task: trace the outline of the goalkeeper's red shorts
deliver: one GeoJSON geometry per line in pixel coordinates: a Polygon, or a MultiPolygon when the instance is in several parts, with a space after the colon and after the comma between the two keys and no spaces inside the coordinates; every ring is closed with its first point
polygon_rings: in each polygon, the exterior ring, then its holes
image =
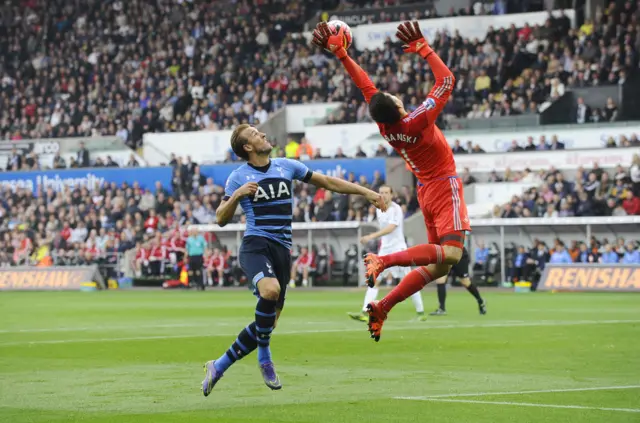
{"type": "Polygon", "coordinates": [[[450,178],[435,179],[425,183],[418,183],[418,199],[427,230],[429,243],[456,246],[462,249],[465,233],[471,230],[467,209],[464,199],[462,181],[457,177],[448,177],[450,178]]]}

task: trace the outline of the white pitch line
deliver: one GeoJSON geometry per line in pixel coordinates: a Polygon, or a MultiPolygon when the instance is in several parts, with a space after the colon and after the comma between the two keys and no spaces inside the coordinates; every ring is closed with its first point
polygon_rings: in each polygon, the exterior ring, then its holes
{"type": "MultiPolygon", "coordinates": [[[[212,325],[205,323],[200,324],[188,323],[182,324],[158,324],[140,325],[118,326],[97,326],[75,327],[43,328],[10,329],[6,330],[0,330],[0,334],[25,333],[43,333],[66,332],[102,331],[112,331],[141,328],[143,329],[166,328],[204,327],[206,326],[210,327],[212,325]]],[[[221,326],[226,324],[217,322],[216,325],[221,326]]]]}
{"type": "Polygon", "coordinates": [[[518,406],[544,408],[571,409],[608,411],[635,413],[640,413],[640,409],[616,408],[596,407],[573,405],[542,404],[518,402],[494,401],[469,400],[436,398],[428,398],[423,400],[425,401],[455,403],[482,404],[497,405],[518,406]]]}
{"type": "Polygon", "coordinates": [[[414,400],[423,400],[442,399],[464,397],[487,396],[510,395],[518,395],[544,393],[556,393],[573,392],[594,391],[615,390],[636,389],[640,389],[640,385],[623,385],[621,386],[591,387],[577,388],[565,388],[541,390],[514,391],[506,392],[485,392],[469,393],[449,394],[422,396],[412,396],[396,397],[393,399],[414,400]]]}
{"type": "MultiPolygon", "coordinates": [[[[151,324],[120,326],[107,326],[103,325],[97,326],[71,327],[43,328],[23,328],[0,330],[0,334],[39,333],[76,332],[101,331],[112,331],[136,329],[193,328],[231,326],[235,324],[242,326],[247,321],[238,321],[220,322],[181,323],[165,324],[151,324]]],[[[577,325],[602,324],[640,323],[640,320],[580,320],[558,321],[536,321],[530,322],[519,320],[507,320],[493,323],[449,324],[440,324],[436,323],[436,326],[427,326],[421,323],[423,329],[475,328],[480,327],[525,327],[530,326],[577,325]]],[[[301,326],[316,325],[331,325],[336,321],[316,322],[298,322],[301,326]]],[[[344,330],[338,329],[334,329],[327,332],[339,332],[344,330]]],[[[317,333],[317,331],[310,331],[310,333],[317,333]]],[[[406,329],[412,329],[412,326],[406,329]]],[[[344,329],[345,332],[350,329],[344,329]]],[[[392,327],[397,329],[400,327],[392,327]]]]}
{"type": "MultiPolygon", "coordinates": [[[[550,321],[528,322],[513,322],[469,324],[457,324],[430,326],[418,323],[415,323],[410,326],[391,326],[391,330],[421,330],[446,329],[523,327],[568,326],[602,324],[615,324],[640,323],[640,320],[583,320],[579,321],[550,321]]],[[[215,334],[207,333],[202,333],[198,334],[168,335],[137,336],[133,337],[101,338],[90,338],[68,339],[48,340],[20,341],[0,343],[0,347],[24,345],[53,344],[76,343],[107,342],[156,340],[169,339],[179,339],[205,337],[235,336],[237,333],[219,333],[215,334]]],[[[359,328],[344,328],[323,329],[276,331],[276,335],[291,335],[325,333],[356,332],[363,332],[367,330],[362,326],[359,328]]]]}

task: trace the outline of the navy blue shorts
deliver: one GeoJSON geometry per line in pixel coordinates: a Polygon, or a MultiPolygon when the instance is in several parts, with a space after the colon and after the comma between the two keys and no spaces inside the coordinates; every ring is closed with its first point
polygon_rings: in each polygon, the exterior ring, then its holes
{"type": "Polygon", "coordinates": [[[284,305],[287,285],[290,277],[292,261],[291,256],[291,251],[279,243],[262,237],[254,236],[248,236],[243,239],[239,254],[239,261],[242,269],[249,280],[250,288],[254,290],[254,295],[258,296],[257,284],[262,279],[266,277],[276,278],[280,286],[280,294],[277,304],[277,309],[282,309],[284,305]]]}

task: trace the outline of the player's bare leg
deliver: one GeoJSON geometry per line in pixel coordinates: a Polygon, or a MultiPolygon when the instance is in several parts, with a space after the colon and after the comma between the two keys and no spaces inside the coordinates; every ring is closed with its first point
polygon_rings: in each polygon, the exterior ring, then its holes
{"type": "Polygon", "coordinates": [[[297,266],[298,266],[296,262],[294,262],[291,269],[291,273],[289,285],[290,288],[296,288],[296,286],[295,282],[297,278],[297,266]]]}
{"type": "Polygon", "coordinates": [[[302,272],[303,276],[302,285],[303,287],[307,287],[309,283],[309,268],[308,266],[304,266],[302,272]]]}
{"type": "Polygon", "coordinates": [[[224,270],[220,268],[221,269],[217,269],[218,279],[218,285],[219,287],[223,287],[224,285],[224,270]]]}
{"type": "Polygon", "coordinates": [[[413,270],[390,292],[380,301],[374,301],[367,306],[369,317],[369,331],[373,339],[377,342],[379,341],[383,324],[387,317],[388,313],[397,303],[401,302],[422,289],[430,282],[448,274],[450,267],[448,264],[432,264],[427,266],[423,266],[413,270]]]}

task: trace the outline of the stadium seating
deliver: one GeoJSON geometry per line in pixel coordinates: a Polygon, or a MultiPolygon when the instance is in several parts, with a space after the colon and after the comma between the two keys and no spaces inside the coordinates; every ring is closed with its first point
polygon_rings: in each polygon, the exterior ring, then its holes
{"type": "Polygon", "coordinates": [[[504,218],[536,217],[540,218],[602,216],[615,216],[640,215],[640,183],[637,179],[640,161],[640,157],[636,156],[635,163],[629,171],[619,166],[615,173],[611,175],[600,168],[595,167],[587,172],[582,168],[577,171],[575,179],[565,177],[563,172],[557,171],[541,170],[536,174],[530,171],[526,171],[524,177],[521,172],[505,174],[504,178],[495,177],[493,181],[517,181],[525,178],[532,182],[539,181],[540,187],[528,189],[522,196],[515,195],[510,202],[494,208],[493,216],[504,218]],[[635,175],[632,180],[631,174],[635,175]]]}
{"type": "MultiPolygon", "coordinates": [[[[22,139],[106,135],[117,135],[133,146],[139,145],[143,133],[208,129],[228,129],[241,122],[258,123],[287,104],[340,100],[345,103],[344,114],[335,118],[336,122],[353,122],[369,119],[359,97],[341,70],[321,52],[309,46],[307,40],[301,36],[302,22],[323,6],[323,2],[290,2],[262,0],[254,4],[246,2],[172,2],[166,0],[152,3],[115,1],[105,3],[26,0],[10,11],[17,17],[7,29],[10,36],[1,57],[5,70],[2,86],[3,109],[0,118],[0,131],[3,139],[22,139]],[[251,20],[238,19],[244,15],[252,16],[251,20]]],[[[433,40],[433,44],[459,75],[473,67],[483,70],[471,71],[466,79],[461,78],[446,114],[464,115],[476,105],[485,114],[508,114],[531,109],[531,101],[539,103],[551,94],[543,77],[551,76],[552,71],[537,69],[503,90],[503,85],[533,61],[527,53],[518,53],[508,66],[496,58],[500,55],[513,53],[519,35],[513,29],[490,34],[481,54],[470,40],[442,37],[433,40]],[[509,108],[500,106],[502,90],[507,97],[517,99],[509,108]],[[486,88],[483,71],[497,79],[486,88]],[[530,81],[535,88],[529,98],[525,87],[530,81]],[[452,41],[457,49],[445,48],[452,41]]],[[[397,70],[400,49],[390,44],[385,52],[352,53],[370,72],[381,89],[406,92],[405,102],[414,108],[433,82],[430,77],[413,79],[415,73],[422,73],[425,64],[407,62],[397,70]]],[[[564,33],[533,28],[527,48],[536,43],[549,46],[564,33]]],[[[353,6],[374,6],[381,2],[357,2],[353,6]]],[[[381,15],[380,20],[392,19],[394,15],[381,15]]]]}

